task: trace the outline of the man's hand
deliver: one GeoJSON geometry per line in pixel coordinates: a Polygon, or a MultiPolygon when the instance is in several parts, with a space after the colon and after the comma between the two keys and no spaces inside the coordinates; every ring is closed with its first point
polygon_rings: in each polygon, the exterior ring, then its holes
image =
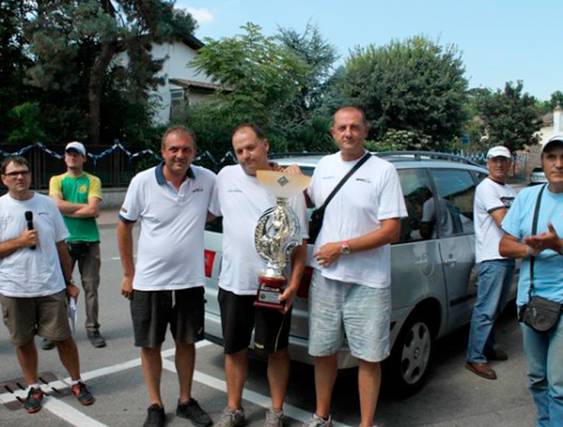
{"type": "Polygon", "coordinates": [[[78,297],[80,293],[80,289],[75,285],[73,283],[69,283],[66,287],[66,293],[68,298],[73,298],[76,300],[78,297]]]}
{"type": "Polygon", "coordinates": [[[555,229],[552,224],[548,224],[548,230],[549,231],[532,236],[525,237],[523,240],[531,249],[534,255],[542,251],[547,249],[551,249],[559,253],[561,252],[561,241],[555,229]]]}
{"type": "Polygon", "coordinates": [[[281,170],[283,172],[288,174],[289,175],[303,175],[303,173],[299,166],[297,164],[293,164],[291,165],[286,167],[281,170]]]}
{"type": "Polygon", "coordinates": [[[34,230],[29,230],[25,229],[19,237],[19,241],[22,247],[27,247],[36,246],[38,242],[38,235],[37,230],[33,229],[34,230]]]}
{"type": "Polygon", "coordinates": [[[127,276],[123,276],[122,280],[121,295],[130,300],[132,299],[133,295],[133,277],[127,276]]]}
{"type": "Polygon", "coordinates": [[[287,313],[290,309],[292,305],[299,286],[297,285],[292,285],[287,287],[284,291],[279,297],[279,301],[281,302],[285,301],[285,304],[283,309],[283,313],[287,313]]]}
{"type": "Polygon", "coordinates": [[[313,253],[313,255],[321,266],[326,267],[330,266],[333,263],[340,257],[341,253],[341,246],[342,246],[340,242],[330,242],[332,243],[327,243],[321,246],[317,252],[313,253]]]}

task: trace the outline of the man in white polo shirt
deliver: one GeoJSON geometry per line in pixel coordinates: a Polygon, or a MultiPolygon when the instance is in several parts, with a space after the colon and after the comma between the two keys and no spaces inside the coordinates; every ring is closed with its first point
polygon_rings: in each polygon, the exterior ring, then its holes
{"type": "Polygon", "coordinates": [[[166,418],[160,394],[161,366],[161,346],[169,323],[176,345],[175,361],[179,379],[180,391],[176,415],[190,420],[198,427],[210,426],[212,421],[191,396],[191,389],[195,359],[195,342],[203,339],[204,321],[204,269],[203,236],[208,209],[216,177],[211,171],[191,164],[196,154],[196,142],[194,132],[181,126],[168,129],[162,138],[161,151],[164,163],[141,172],[132,179],[119,214],[120,219],[117,230],[117,235],[123,270],[122,294],[131,300],[131,310],[136,346],[141,347],[142,366],[150,401],[145,426],[163,426],[166,418]],[[137,220],[140,224],[136,264],[133,261],[133,226],[137,220]]]}
{"type": "Polygon", "coordinates": [[[493,380],[497,379],[496,372],[489,365],[489,360],[506,360],[507,356],[505,352],[495,347],[493,330],[494,322],[505,305],[511,286],[515,260],[499,255],[499,243],[503,235],[501,224],[516,195],[515,191],[507,183],[512,160],[511,152],[505,146],[494,146],[487,152],[487,167],[490,174],[476,188],[474,202],[474,221],[476,248],[476,260],[479,270],[477,297],[472,315],[467,352],[466,368],[477,375],[487,379],[493,380]]]}
{"type": "MultiPolygon", "coordinates": [[[[358,387],[360,399],[361,427],[372,427],[379,393],[381,373],[380,362],[389,355],[389,338],[391,303],[390,244],[399,239],[400,217],[406,217],[407,213],[398,175],[392,164],[375,156],[370,156],[345,183],[326,207],[323,224],[315,244],[312,264],[314,271],[309,297],[309,354],[315,357],[316,412],[307,427],[328,427],[332,425],[330,413],[331,396],[337,374],[337,353],[342,347],[345,334],[352,355],[359,359],[358,387]]],[[[338,183],[367,153],[363,146],[369,130],[363,110],[355,106],[346,106],[338,109],[334,115],[331,133],[340,151],[322,158],[316,167],[308,192],[315,206],[320,207],[338,183]]]]}
{"type": "Polygon", "coordinates": [[[285,313],[269,308],[254,308],[258,287],[258,274],[266,265],[255,249],[254,233],[259,217],[268,209],[276,205],[276,198],[260,185],[256,177],[257,170],[270,170],[275,167],[268,160],[269,143],[260,128],[252,124],[241,124],[234,129],[232,139],[233,149],[240,164],[226,167],[219,172],[210,211],[214,216],[223,216],[223,254],[219,285],[219,298],[224,345],[228,403],[216,427],[238,427],[247,422],[241,405],[242,393],[248,370],[247,349],[251,342],[252,330],[255,329],[255,349],[268,355],[268,375],[272,404],[266,415],[265,427],[281,427],[283,420],[283,407],[289,375],[289,356],[287,350],[291,316],[290,307],[299,286],[306,259],[307,219],[305,200],[302,194],[289,199],[288,204],[298,215],[303,241],[293,252],[291,272],[288,276],[288,285],[280,298],[286,301],[285,313]]]}

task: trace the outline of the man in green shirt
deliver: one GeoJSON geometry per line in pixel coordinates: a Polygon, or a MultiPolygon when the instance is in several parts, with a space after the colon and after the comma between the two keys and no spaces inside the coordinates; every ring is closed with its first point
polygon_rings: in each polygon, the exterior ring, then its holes
{"type": "MultiPolygon", "coordinates": [[[[100,279],[100,250],[99,245],[100,239],[96,218],[99,213],[99,206],[102,199],[100,178],[84,172],[83,167],[86,160],[86,150],[83,144],[75,141],[66,145],[64,158],[67,170],[64,174],[54,176],[50,179],[49,194],[55,201],[63,216],[70,235],[66,242],[74,265],[78,264],[85,295],[87,336],[93,346],[98,348],[106,346],[105,340],[99,331],[98,314],[98,290],[100,279]]],[[[42,342],[42,348],[47,349],[51,347],[49,342],[42,342]]]]}

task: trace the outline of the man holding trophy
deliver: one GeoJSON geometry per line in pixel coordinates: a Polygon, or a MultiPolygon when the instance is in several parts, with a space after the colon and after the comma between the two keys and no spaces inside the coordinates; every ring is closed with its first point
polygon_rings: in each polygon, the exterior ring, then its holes
{"type": "Polygon", "coordinates": [[[265,426],[281,427],[283,418],[283,404],[286,394],[290,364],[287,350],[292,302],[299,286],[306,259],[307,219],[305,201],[302,192],[309,182],[307,177],[277,172],[268,159],[269,144],[261,129],[252,124],[242,124],[235,128],[232,135],[232,144],[239,164],[225,167],[219,172],[210,209],[211,214],[223,217],[223,256],[219,284],[219,298],[224,345],[228,403],[220,419],[215,425],[221,427],[234,427],[243,425],[246,421],[241,401],[248,368],[247,350],[254,330],[255,349],[268,355],[268,378],[272,402],[272,406],[266,414],[265,426]]]}

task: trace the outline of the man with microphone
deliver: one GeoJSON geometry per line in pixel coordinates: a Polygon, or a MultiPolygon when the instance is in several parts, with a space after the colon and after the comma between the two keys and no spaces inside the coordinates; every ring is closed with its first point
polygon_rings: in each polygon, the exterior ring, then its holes
{"type": "Polygon", "coordinates": [[[94,398],[80,378],[80,371],[78,350],[72,337],[67,314],[67,298],[78,298],[79,290],[71,281],[71,262],[65,242],[68,233],[62,218],[53,200],[30,190],[31,179],[28,161],[21,157],[9,157],[0,164],[1,180],[9,192],[0,198],[0,298],[4,322],[9,331],[28,389],[27,396],[23,403],[28,413],[35,413],[41,409],[43,393],[38,383],[38,356],[34,341],[35,334],[52,340],[57,347],[60,359],[71,377],[71,392],[84,406],[94,403],[94,398]]]}

